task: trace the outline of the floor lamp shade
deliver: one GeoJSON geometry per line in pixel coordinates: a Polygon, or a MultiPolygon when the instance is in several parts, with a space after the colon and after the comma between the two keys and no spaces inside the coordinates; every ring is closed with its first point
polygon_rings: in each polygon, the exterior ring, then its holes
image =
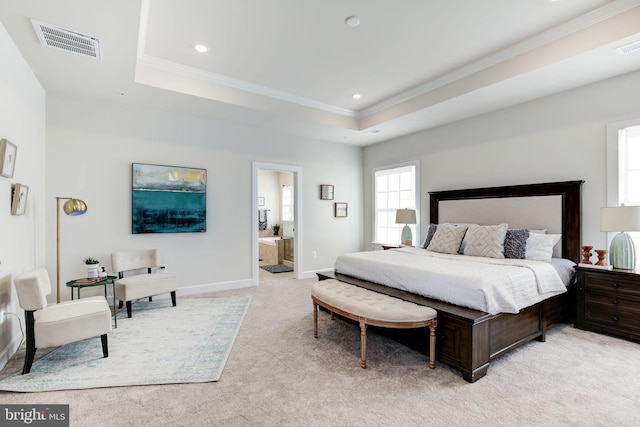
{"type": "Polygon", "coordinates": [[[63,206],[64,213],[70,216],[74,216],[83,215],[87,210],[87,206],[85,202],[79,199],[64,197],[56,197],[56,292],[56,299],[57,303],[60,303],[60,222],[59,218],[60,210],[60,201],[66,200],[63,206]]]}
{"type": "Polygon", "coordinates": [[[634,270],[636,261],[635,246],[631,236],[624,231],[640,231],[640,206],[622,206],[618,207],[606,207],[601,209],[601,231],[614,232],[618,232],[611,241],[609,253],[609,260],[612,266],[617,269],[634,270]]]}
{"type": "Polygon", "coordinates": [[[412,234],[411,229],[407,224],[416,224],[416,211],[413,209],[398,209],[396,213],[396,224],[405,224],[402,230],[401,239],[401,243],[406,246],[412,246],[412,234]]]}

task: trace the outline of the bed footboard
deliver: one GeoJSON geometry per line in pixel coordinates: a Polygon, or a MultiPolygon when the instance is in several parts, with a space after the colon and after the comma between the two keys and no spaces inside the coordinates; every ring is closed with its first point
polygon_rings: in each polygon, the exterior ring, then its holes
{"type": "MultiPolygon", "coordinates": [[[[564,307],[563,303],[570,300],[561,295],[527,308],[516,314],[503,314],[493,315],[483,312],[449,304],[381,285],[333,272],[318,273],[319,281],[332,278],[391,296],[434,308],[438,313],[436,360],[458,370],[466,381],[474,382],[486,375],[491,361],[532,340],[544,341],[546,331],[553,325],[565,319],[570,313],[570,307],[564,307]]],[[[397,330],[389,330],[381,329],[379,332],[424,354],[429,356],[429,347],[424,338],[423,329],[397,330]]]]}

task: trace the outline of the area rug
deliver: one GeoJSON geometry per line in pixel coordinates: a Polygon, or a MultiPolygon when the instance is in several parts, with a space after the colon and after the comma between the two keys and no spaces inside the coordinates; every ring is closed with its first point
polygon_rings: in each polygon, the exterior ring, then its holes
{"type": "Polygon", "coordinates": [[[172,306],[170,299],[141,300],[133,305],[133,318],[126,318],[126,310],[119,311],[117,326],[108,336],[109,358],[102,358],[101,340],[97,338],[88,339],[58,348],[34,362],[30,373],[26,375],[17,374],[0,381],[0,390],[8,391],[29,392],[159,384],[207,382],[219,380],[251,299],[243,296],[242,298],[206,298],[178,299],[176,308],[172,306]]]}
{"type": "Polygon", "coordinates": [[[282,264],[279,264],[275,265],[267,265],[261,266],[259,267],[271,273],[278,273],[291,272],[295,271],[290,267],[282,264]]]}

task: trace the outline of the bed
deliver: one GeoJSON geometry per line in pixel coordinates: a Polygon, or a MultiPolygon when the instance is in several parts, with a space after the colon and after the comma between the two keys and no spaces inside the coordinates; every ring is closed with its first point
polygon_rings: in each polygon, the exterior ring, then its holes
{"type": "MultiPolygon", "coordinates": [[[[491,361],[532,340],[544,341],[546,332],[550,327],[561,322],[571,320],[575,313],[575,286],[568,280],[562,292],[549,292],[530,305],[525,302],[523,308],[488,307],[486,311],[469,307],[464,303],[453,303],[411,292],[412,288],[396,283],[385,283],[384,275],[378,275],[372,281],[334,271],[318,274],[320,280],[332,278],[396,297],[434,308],[438,311],[437,360],[461,372],[464,379],[472,383],[486,375],[491,361]]],[[[568,181],[563,182],[430,192],[430,223],[435,224],[509,224],[509,228],[545,229],[549,233],[562,235],[554,250],[553,257],[575,263],[580,262],[581,214],[581,189],[583,181],[568,181]]],[[[424,331],[418,330],[383,332],[392,333],[391,337],[428,355],[428,340],[424,340],[424,331]]],[[[406,248],[405,252],[425,251],[421,249],[406,248]]],[[[389,253],[384,256],[401,256],[398,250],[396,254],[389,253]]]]}

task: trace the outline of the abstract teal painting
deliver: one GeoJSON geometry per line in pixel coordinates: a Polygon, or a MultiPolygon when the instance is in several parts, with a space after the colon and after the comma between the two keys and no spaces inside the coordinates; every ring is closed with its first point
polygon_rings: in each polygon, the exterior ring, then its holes
{"type": "Polygon", "coordinates": [[[133,163],[132,168],[132,234],[158,233],[206,232],[206,187],[207,173],[206,169],[133,163]]]}

